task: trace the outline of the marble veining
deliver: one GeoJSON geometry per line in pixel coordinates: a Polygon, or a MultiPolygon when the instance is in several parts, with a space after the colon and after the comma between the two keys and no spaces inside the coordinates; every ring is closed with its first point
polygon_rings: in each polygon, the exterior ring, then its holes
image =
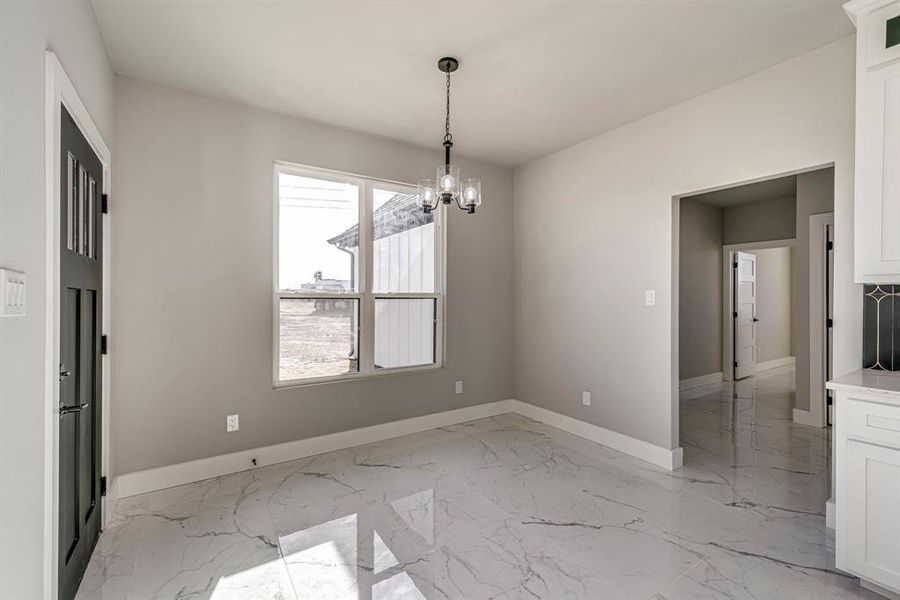
{"type": "Polygon", "coordinates": [[[718,385],[683,396],[681,406],[681,442],[685,452],[685,468],[672,473],[524,417],[507,414],[124,499],[118,503],[112,527],[103,532],[78,594],[79,599],[346,599],[385,600],[502,599],[875,598],[854,579],[833,569],[833,542],[823,522],[830,459],[828,431],[794,425],[790,418],[793,372],[784,368],[739,383],[718,385]]]}

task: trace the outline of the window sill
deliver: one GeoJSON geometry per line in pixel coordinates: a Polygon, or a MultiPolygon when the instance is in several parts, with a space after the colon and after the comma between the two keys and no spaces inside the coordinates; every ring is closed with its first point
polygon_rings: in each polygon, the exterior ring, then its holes
{"type": "Polygon", "coordinates": [[[443,364],[383,369],[370,373],[360,373],[304,380],[275,381],[272,386],[275,391],[324,385],[357,382],[400,376],[412,375],[439,371],[445,369],[443,364]]]}

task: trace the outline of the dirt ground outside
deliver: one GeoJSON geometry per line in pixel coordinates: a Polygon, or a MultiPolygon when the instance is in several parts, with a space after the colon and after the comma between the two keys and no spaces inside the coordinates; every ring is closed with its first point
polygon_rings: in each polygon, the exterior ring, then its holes
{"type": "Polygon", "coordinates": [[[357,311],[357,302],[352,300],[330,301],[302,299],[281,299],[280,304],[280,326],[279,371],[281,380],[288,380],[339,375],[357,371],[356,348],[353,313],[357,311]]]}

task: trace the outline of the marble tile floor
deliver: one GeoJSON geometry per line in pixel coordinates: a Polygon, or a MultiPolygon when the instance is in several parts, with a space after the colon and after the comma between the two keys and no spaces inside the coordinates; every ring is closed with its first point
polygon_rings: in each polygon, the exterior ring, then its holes
{"type": "Polygon", "coordinates": [[[785,368],[746,381],[693,392],[681,402],[681,437],[686,466],[674,474],[516,414],[502,415],[120,500],[112,527],[103,532],[78,594],[78,599],[349,599],[384,600],[463,599],[679,599],[683,598],[786,599],[876,598],[833,567],[833,542],[824,525],[829,443],[826,431],[794,425],[790,420],[793,371],[785,368]]]}

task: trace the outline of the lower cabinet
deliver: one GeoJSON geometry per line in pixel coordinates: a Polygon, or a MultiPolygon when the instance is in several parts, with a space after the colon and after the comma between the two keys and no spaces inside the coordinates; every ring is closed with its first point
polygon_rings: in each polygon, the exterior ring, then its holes
{"type": "Polygon", "coordinates": [[[846,474],[847,508],[844,534],[842,542],[845,546],[844,556],[846,569],[863,578],[886,588],[900,591],[900,450],[849,439],[846,445],[846,474]]]}

